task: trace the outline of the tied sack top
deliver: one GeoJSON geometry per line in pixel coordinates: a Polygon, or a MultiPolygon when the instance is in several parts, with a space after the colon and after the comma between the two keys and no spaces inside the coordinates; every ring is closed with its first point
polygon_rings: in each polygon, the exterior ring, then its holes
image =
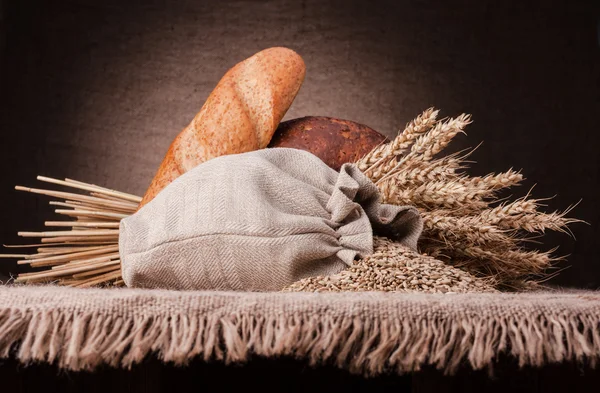
{"type": "Polygon", "coordinates": [[[415,250],[423,225],[420,215],[414,207],[381,204],[377,187],[353,164],[344,164],[339,173],[308,152],[286,148],[274,148],[215,158],[200,165],[178,178],[135,214],[121,221],[119,244],[124,282],[131,287],[208,290],[277,291],[294,282],[310,276],[335,274],[351,265],[356,257],[364,257],[373,252],[373,232],[392,238],[415,250]]]}

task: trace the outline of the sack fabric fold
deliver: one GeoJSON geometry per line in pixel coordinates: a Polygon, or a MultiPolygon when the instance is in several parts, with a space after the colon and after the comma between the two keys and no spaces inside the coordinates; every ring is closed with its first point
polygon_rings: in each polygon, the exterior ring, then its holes
{"type": "Polygon", "coordinates": [[[345,164],[338,173],[310,153],[295,149],[279,148],[219,157],[202,164],[180,177],[162,191],[156,198],[133,215],[121,221],[119,244],[124,282],[129,286],[156,288],[183,289],[269,291],[279,290],[296,281],[310,276],[335,274],[352,264],[356,257],[363,257],[373,252],[373,230],[414,249],[423,226],[418,210],[412,207],[381,204],[377,187],[353,164],[345,164]]]}

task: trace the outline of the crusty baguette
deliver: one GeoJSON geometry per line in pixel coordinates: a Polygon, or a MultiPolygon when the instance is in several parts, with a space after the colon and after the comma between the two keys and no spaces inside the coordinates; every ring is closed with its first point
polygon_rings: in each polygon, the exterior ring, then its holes
{"type": "Polygon", "coordinates": [[[140,207],[152,200],[160,191],[179,176],[203,162],[222,155],[241,153],[264,148],[268,145],[275,130],[294,99],[304,79],[305,73],[305,64],[298,54],[288,48],[277,47],[264,50],[237,64],[225,74],[193,120],[174,140],[143,198],[140,207]]]}
{"type": "Polygon", "coordinates": [[[327,117],[317,117],[309,116],[280,123],[268,147],[286,147],[299,149],[307,151],[317,156],[329,166],[338,171],[343,164],[357,161],[381,143],[387,142],[387,138],[378,132],[364,125],[346,120],[327,117]]]}

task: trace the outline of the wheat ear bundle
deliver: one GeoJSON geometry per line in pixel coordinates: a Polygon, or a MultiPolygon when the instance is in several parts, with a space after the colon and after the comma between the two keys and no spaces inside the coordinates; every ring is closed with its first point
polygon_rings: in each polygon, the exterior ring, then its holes
{"type": "Polygon", "coordinates": [[[548,230],[566,232],[569,224],[582,221],[565,217],[570,211],[547,213],[540,211],[541,200],[532,198],[528,195],[511,201],[501,200],[498,196],[498,191],[521,184],[523,178],[522,174],[511,169],[505,172],[478,177],[470,177],[465,171],[469,154],[456,153],[436,158],[455,136],[464,132],[465,127],[472,122],[470,115],[463,114],[457,117],[438,120],[439,111],[431,107],[408,124],[404,130],[392,141],[375,149],[358,162],[359,168],[376,183],[387,203],[416,205],[424,219],[424,230],[419,247],[421,252],[470,271],[478,276],[493,278],[501,288],[522,288],[532,282],[547,277],[547,269],[560,259],[547,252],[526,249],[524,245],[535,236],[539,236],[548,230]]]}
{"type": "MultiPolygon", "coordinates": [[[[531,198],[529,194],[513,201],[503,201],[498,196],[498,191],[520,184],[523,179],[522,173],[511,170],[481,177],[471,177],[465,171],[469,154],[456,153],[437,157],[458,133],[462,133],[471,120],[469,115],[463,114],[455,118],[438,119],[439,111],[430,108],[408,124],[404,130],[393,140],[377,147],[357,162],[358,166],[378,186],[386,203],[416,206],[423,215],[425,227],[420,244],[421,252],[463,269],[502,288],[522,288],[533,279],[541,279],[556,259],[551,253],[525,249],[524,245],[531,237],[549,230],[566,232],[568,224],[580,221],[565,216],[570,210],[564,212],[544,213],[539,210],[542,200],[531,198]]],[[[70,229],[44,232],[19,232],[20,236],[42,238],[39,244],[6,246],[12,248],[38,247],[36,254],[7,254],[0,257],[19,258],[19,263],[42,269],[36,272],[18,274],[16,281],[30,283],[53,282],[64,285],[85,287],[103,284],[122,285],[118,247],[118,235],[119,221],[135,212],[141,201],[140,197],[69,179],[59,180],[39,176],[38,180],[87,192],[87,195],[16,186],[17,190],[27,191],[61,199],[49,203],[59,208],[56,213],[69,217],[69,221],[53,221],[44,223],[49,227],[61,227],[70,229]]],[[[363,279],[355,278],[354,271],[351,276],[339,278],[345,280],[357,279],[357,285],[364,286],[363,279]]],[[[317,278],[308,285],[298,283],[297,287],[313,288],[317,278]]],[[[376,242],[381,248],[389,251],[387,242],[376,242]]],[[[350,288],[355,284],[346,282],[350,288]]]]}

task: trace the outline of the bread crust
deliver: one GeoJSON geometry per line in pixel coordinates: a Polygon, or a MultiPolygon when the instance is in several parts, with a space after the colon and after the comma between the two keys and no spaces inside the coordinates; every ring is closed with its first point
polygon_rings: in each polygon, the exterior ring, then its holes
{"type": "Polygon", "coordinates": [[[352,121],[326,117],[309,116],[280,123],[268,147],[283,147],[294,148],[308,151],[317,156],[329,166],[334,169],[339,170],[343,163],[355,162],[380,144],[387,141],[386,137],[367,126],[352,121]]]}
{"type": "Polygon", "coordinates": [[[175,138],[143,198],[140,207],[152,200],[161,190],[181,175],[205,161],[222,155],[242,153],[266,147],[279,123],[287,111],[299,90],[305,75],[305,64],[301,57],[291,49],[280,47],[275,47],[264,50],[237,64],[224,75],[190,124],[175,138]]]}

